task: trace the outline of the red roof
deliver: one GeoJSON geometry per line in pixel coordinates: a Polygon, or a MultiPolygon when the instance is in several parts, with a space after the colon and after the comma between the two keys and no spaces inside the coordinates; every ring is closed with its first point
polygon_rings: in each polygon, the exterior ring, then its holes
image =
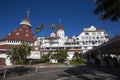
{"type": "Polygon", "coordinates": [[[34,42],[35,40],[33,33],[32,33],[30,28],[26,25],[21,25],[20,28],[17,29],[7,35],[0,40],[19,40],[23,41],[34,42]]]}
{"type": "Polygon", "coordinates": [[[62,25],[61,24],[59,25],[57,30],[64,30],[62,25]]]}
{"type": "Polygon", "coordinates": [[[0,49],[7,49],[11,48],[15,46],[16,47],[20,46],[18,45],[11,45],[8,44],[4,45],[0,45],[0,49]]]}
{"type": "MultiPolygon", "coordinates": [[[[19,47],[21,45],[17,45],[7,44],[3,44],[5,45],[0,45],[0,51],[6,51],[6,50],[11,48],[14,47],[19,47]]],[[[31,51],[35,51],[35,46],[31,46],[31,51]]]]}

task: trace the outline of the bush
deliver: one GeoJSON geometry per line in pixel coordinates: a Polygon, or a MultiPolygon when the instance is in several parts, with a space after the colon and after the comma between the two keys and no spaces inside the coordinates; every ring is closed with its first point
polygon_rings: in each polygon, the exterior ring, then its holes
{"type": "Polygon", "coordinates": [[[85,64],[85,62],[81,59],[77,59],[79,60],[74,60],[70,61],[70,64],[73,65],[85,64]]]}

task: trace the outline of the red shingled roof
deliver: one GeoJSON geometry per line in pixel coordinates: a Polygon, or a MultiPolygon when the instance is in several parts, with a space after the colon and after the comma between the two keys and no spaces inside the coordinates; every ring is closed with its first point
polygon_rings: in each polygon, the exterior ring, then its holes
{"type": "MultiPolygon", "coordinates": [[[[6,51],[6,50],[11,48],[14,47],[19,47],[21,45],[17,45],[7,44],[3,44],[5,45],[0,45],[0,51],[6,51]]],[[[35,46],[31,46],[31,51],[35,51],[35,46]]]]}
{"type": "Polygon", "coordinates": [[[29,27],[25,25],[21,25],[20,28],[17,29],[7,35],[3,38],[0,40],[19,40],[23,41],[34,42],[35,40],[34,36],[29,27]]]}
{"type": "MultiPolygon", "coordinates": [[[[5,45],[0,45],[0,49],[8,49],[14,47],[14,46],[17,47],[20,45],[11,45],[7,44],[5,45]]],[[[2,50],[0,50],[0,51],[1,51],[2,50]]]]}
{"type": "Polygon", "coordinates": [[[64,30],[62,24],[59,25],[57,30],[64,30]]]}

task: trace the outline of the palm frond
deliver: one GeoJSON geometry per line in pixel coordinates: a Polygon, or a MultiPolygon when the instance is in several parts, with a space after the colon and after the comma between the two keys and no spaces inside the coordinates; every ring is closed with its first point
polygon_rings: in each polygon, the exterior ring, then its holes
{"type": "Polygon", "coordinates": [[[120,16],[119,17],[120,13],[120,0],[95,0],[95,2],[97,5],[97,6],[94,11],[94,13],[100,16],[99,18],[102,20],[106,20],[109,19],[111,21],[115,21],[119,20],[120,16]]]}
{"type": "Polygon", "coordinates": [[[37,35],[40,31],[41,33],[41,30],[45,28],[45,24],[39,24],[41,25],[35,28],[35,32],[37,35]]]}
{"type": "Polygon", "coordinates": [[[53,30],[57,29],[56,28],[56,25],[53,23],[50,24],[50,29],[53,30]]]}

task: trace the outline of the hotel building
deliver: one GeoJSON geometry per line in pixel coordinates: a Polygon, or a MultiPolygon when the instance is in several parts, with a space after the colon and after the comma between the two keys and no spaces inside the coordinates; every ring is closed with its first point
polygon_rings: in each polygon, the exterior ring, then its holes
{"type": "Polygon", "coordinates": [[[72,60],[72,58],[75,52],[82,53],[86,52],[86,51],[104,43],[108,41],[109,41],[109,36],[107,32],[103,30],[98,29],[94,26],[91,26],[87,28],[83,28],[85,29],[76,37],[76,36],[69,37],[65,35],[65,32],[63,28],[62,24],[59,24],[56,32],[52,32],[49,36],[45,37],[41,37],[35,38],[31,30],[31,25],[30,21],[28,17],[27,17],[20,22],[20,27],[16,29],[12,32],[7,34],[6,36],[1,39],[0,40],[0,65],[12,65],[9,58],[7,58],[7,52],[6,54],[7,49],[12,48],[10,47],[18,46],[22,43],[28,43],[31,47],[31,55],[29,56],[27,56],[27,58],[32,59],[40,59],[43,54],[47,54],[51,49],[53,51],[53,55],[56,49],[66,49],[68,50],[67,55],[68,53],[68,57],[66,57],[70,60],[72,60]]]}

